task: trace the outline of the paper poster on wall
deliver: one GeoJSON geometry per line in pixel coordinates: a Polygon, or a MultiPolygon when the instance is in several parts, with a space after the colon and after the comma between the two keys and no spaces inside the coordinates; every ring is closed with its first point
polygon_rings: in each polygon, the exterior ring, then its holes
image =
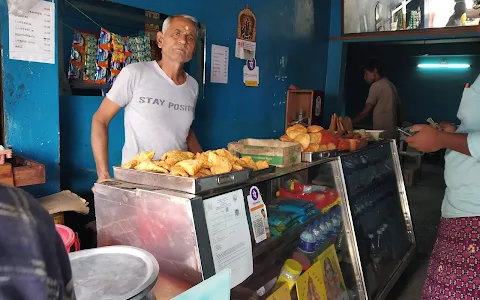
{"type": "Polygon", "coordinates": [[[259,83],[259,68],[255,59],[251,59],[253,60],[247,60],[246,64],[243,68],[243,80],[245,85],[249,87],[258,87],[259,83]]]}
{"type": "Polygon", "coordinates": [[[214,266],[216,273],[228,268],[232,270],[231,284],[231,288],[235,287],[249,277],[253,272],[253,264],[252,247],[250,234],[246,212],[243,192],[242,189],[227,193],[204,200],[204,209],[214,266]]]}
{"type": "Polygon", "coordinates": [[[254,58],[255,58],[256,47],[256,43],[255,42],[240,40],[242,39],[236,39],[236,43],[235,56],[238,58],[246,60],[250,60],[254,58]]]}
{"type": "Polygon", "coordinates": [[[255,58],[256,44],[255,40],[256,34],[256,18],[253,12],[247,7],[239,13],[238,20],[237,37],[236,42],[235,55],[237,58],[249,60],[255,58]]]}
{"type": "Polygon", "coordinates": [[[212,44],[211,70],[211,76],[210,81],[213,83],[219,83],[228,84],[228,75],[229,53],[229,49],[228,47],[216,45],[212,44]]]}
{"type": "Polygon", "coordinates": [[[53,64],[55,63],[55,7],[53,2],[42,1],[32,7],[28,13],[23,16],[16,16],[9,13],[9,58],[13,60],[22,60],[26,61],[53,64]]]}

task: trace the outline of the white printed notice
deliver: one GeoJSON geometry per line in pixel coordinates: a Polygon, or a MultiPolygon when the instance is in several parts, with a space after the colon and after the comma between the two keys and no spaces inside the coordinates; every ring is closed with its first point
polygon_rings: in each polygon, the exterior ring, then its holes
{"type": "Polygon", "coordinates": [[[214,265],[216,273],[224,269],[231,269],[231,288],[235,287],[249,277],[253,272],[253,266],[252,247],[242,189],[204,200],[204,208],[214,265]]]}
{"type": "Polygon", "coordinates": [[[219,83],[228,84],[228,75],[229,53],[229,49],[228,47],[216,45],[212,44],[211,70],[211,76],[210,81],[213,83],[219,83]]]}
{"type": "Polygon", "coordinates": [[[247,41],[239,39],[236,39],[236,43],[235,56],[238,58],[246,60],[251,60],[255,58],[256,48],[256,42],[247,41]]]}
{"type": "Polygon", "coordinates": [[[9,13],[9,58],[13,60],[23,60],[33,62],[37,62],[55,64],[55,7],[53,2],[42,1],[37,4],[24,16],[16,16],[9,13]]]}

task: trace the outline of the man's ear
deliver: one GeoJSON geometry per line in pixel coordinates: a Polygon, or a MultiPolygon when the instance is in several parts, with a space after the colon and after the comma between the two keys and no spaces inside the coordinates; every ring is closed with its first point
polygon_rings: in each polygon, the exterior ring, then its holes
{"type": "Polygon", "coordinates": [[[158,32],[157,33],[157,44],[159,48],[162,48],[163,41],[164,37],[163,33],[160,31],[158,32]]]}

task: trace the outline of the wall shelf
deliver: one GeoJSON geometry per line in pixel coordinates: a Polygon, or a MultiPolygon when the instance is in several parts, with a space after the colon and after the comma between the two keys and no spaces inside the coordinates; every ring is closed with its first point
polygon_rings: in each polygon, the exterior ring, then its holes
{"type": "Polygon", "coordinates": [[[331,41],[335,41],[340,40],[348,42],[358,40],[366,40],[387,39],[406,38],[410,37],[419,39],[421,37],[429,38],[434,36],[438,36],[440,38],[448,36],[454,37],[463,36],[467,35],[472,36],[480,35],[480,26],[468,26],[466,27],[459,27],[437,28],[431,28],[419,29],[396,31],[371,32],[365,33],[358,33],[346,34],[340,37],[334,37],[330,38],[331,41]]]}

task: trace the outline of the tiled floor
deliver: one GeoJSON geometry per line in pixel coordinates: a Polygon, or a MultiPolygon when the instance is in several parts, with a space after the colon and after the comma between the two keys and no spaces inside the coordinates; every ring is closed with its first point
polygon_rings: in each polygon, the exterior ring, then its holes
{"type": "Polygon", "coordinates": [[[407,188],[409,203],[414,229],[417,245],[417,249],[418,253],[409,265],[386,299],[390,300],[416,300],[420,298],[426,272],[428,267],[429,257],[435,243],[437,228],[439,222],[441,205],[445,188],[443,177],[443,168],[438,166],[424,165],[422,172],[422,178],[418,184],[411,188],[407,188]]]}

